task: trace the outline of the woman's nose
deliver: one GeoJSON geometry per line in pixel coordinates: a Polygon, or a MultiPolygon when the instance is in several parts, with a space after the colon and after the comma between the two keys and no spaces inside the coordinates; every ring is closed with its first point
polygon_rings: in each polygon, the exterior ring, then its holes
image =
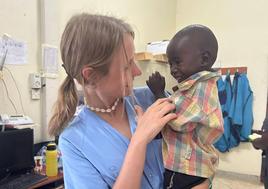
{"type": "Polygon", "coordinates": [[[134,77],[138,76],[142,74],[141,70],[138,66],[137,63],[134,63],[132,69],[132,73],[133,77],[134,77]]]}

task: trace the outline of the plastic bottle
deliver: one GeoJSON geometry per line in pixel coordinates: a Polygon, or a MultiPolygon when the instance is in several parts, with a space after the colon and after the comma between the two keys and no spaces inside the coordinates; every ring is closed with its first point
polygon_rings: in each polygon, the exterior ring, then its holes
{"type": "Polygon", "coordinates": [[[57,154],[57,151],[56,144],[54,143],[50,143],[47,145],[46,156],[46,175],[49,176],[57,176],[58,172],[57,154]]]}

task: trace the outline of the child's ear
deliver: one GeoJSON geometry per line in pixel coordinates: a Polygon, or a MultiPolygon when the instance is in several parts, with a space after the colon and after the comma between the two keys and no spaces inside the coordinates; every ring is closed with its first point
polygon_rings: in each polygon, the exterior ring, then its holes
{"type": "Polygon", "coordinates": [[[206,52],[203,52],[201,56],[202,56],[201,66],[206,67],[210,66],[211,59],[211,55],[209,51],[204,51],[206,52]]]}

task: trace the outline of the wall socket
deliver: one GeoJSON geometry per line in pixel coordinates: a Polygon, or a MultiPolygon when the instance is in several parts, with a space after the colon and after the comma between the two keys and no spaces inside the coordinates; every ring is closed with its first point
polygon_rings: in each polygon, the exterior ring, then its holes
{"type": "Polygon", "coordinates": [[[34,100],[39,100],[41,95],[40,92],[41,94],[40,89],[31,89],[31,98],[34,100]]]}
{"type": "Polygon", "coordinates": [[[42,85],[41,87],[41,75],[37,73],[31,73],[30,76],[30,85],[32,89],[41,89],[42,85]]]}

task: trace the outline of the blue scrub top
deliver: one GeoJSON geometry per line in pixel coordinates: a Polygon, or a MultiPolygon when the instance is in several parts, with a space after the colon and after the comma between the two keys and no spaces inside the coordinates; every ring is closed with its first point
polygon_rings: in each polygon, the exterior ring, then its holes
{"type": "MultiPolygon", "coordinates": [[[[79,114],[75,117],[69,125],[60,136],[59,141],[59,147],[62,153],[65,189],[103,189],[112,187],[120,171],[130,141],[129,140],[96,114],[84,106],[79,114]]],[[[158,189],[162,188],[163,182],[163,174],[164,170],[161,151],[161,139],[155,139],[148,144],[144,169],[141,185],[141,189],[158,189]]],[[[144,110],[154,102],[154,96],[148,88],[138,88],[134,90],[133,97],[125,97],[125,105],[127,112],[130,127],[132,134],[135,132],[136,126],[134,104],[140,105],[144,110]]]]}

